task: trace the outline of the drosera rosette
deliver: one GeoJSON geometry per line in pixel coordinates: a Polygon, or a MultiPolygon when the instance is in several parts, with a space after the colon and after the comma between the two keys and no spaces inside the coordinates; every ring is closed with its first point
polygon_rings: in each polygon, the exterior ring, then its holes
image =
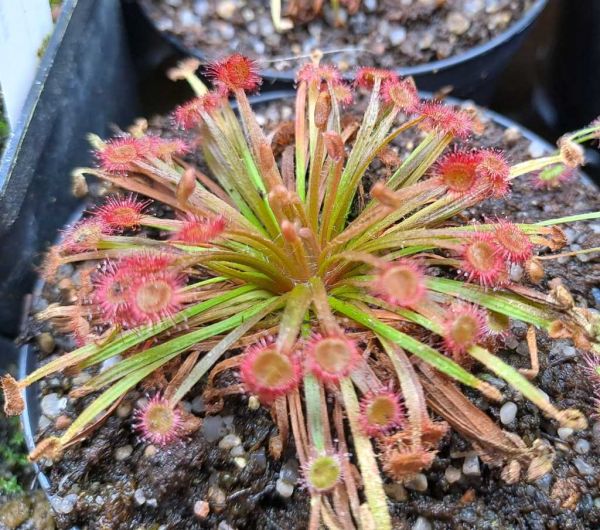
{"type": "Polygon", "coordinates": [[[240,367],[240,373],[241,379],[248,391],[257,395],[262,402],[269,403],[279,396],[283,396],[291,392],[297,387],[302,375],[302,370],[297,356],[279,351],[272,338],[267,338],[249,346],[245,351],[240,367]]]}
{"type": "MultiPolygon", "coordinates": [[[[468,214],[485,200],[506,197],[514,179],[540,170],[582,162],[577,144],[597,137],[598,124],[568,135],[555,154],[511,165],[499,150],[456,147],[476,124],[471,113],[438,101],[420,102],[411,82],[383,69],[361,69],[353,86],[344,83],[335,67],[312,62],[298,73],[294,124],[274,124],[286,133],[269,135],[262,129],[246,95],[260,86],[256,63],[236,53],[208,69],[215,88],[210,92],[195,74],[193,64],[182,65],[174,77],[187,79],[198,97],[175,110],[175,124],[198,136],[185,145],[149,136],[139,123],[115,141],[90,137],[101,167],[76,170],[78,179],[93,174],[121,191],[85,218],[49,255],[44,278],[51,283],[63,263],[86,267],[91,280],[63,304],[50,307],[39,315],[69,333],[78,333],[82,346],[45,364],[19,382],[6,375],[2,380],[8,414],[22,412],[22,389],[51,374],[73,367],[86,370],[112,359],[113,364],[70,393],[73,398],[99,393],[60,436],[43,439],[31,457],[58,456],[92,429],[121,397],[151,381],[159,397],[150,401],[174,425],[179,402],[200,382],[212,413],[232,394],[243,392],[270,409],[277,430],[268,442],[271,458],[282,458],[290,434],[302,468],[313,469],[309,523],[313,529],[328,521],[341,528],[393,528],[382,477],[403,483],[432,464],[440,441],[457,417],[451,406],[475,407],[460,390],[468,387],[497,402],[504,399],[500,391],[478,375],[486,371],[505,381],[560,426],[585,429],[587,419],[576,409],[558,410],[535,385],[538,363],[535,333],[546,333],[552,338],[571,338],[577,346],[600,355],[600,332],[590,309],[577,307],[565,286],[552,284],[549,294],[535,288],[544,277],[543,260],[554,259],[564,243],[561,224],[600,218],[600,212],[591,212],[534,223],[515,223],[503,218],[477,223],[468,214]],[[527,324],[532,370],[519,371],[495,354],[510,320],[527,324]],[[431,418],[424,374],[455,384],[453,400],[442,392],[435,399],[440,422],[431,418]],[[418,128],[418,142],[404,159],[391,151],[394,138],[418,128]],[[368,93],[361,121],[343,107],[355,89],[368,93]],[[181,152],[199,149],[206,167],[202,171],[180,158],[181,152]],[[115,205],[128,207],[128,222],[109,222],[115,205]],[[229,369],[241,382],[223,387],[219,375],[229,369]],[[386,158],[385,174],[373,175],[372,161],[386,158]],[[519,277],[509,272],[517,264],[527,272],[519,277]],[[175,360],[176,374],[166,369],[175,360]],[[137,205],[151,200],[157,207],[137,205]],[[125,193],[138,197],[131,204],[125,193]]],[[[540,457],[540,444],[512,443],[509,437],[497,457],[508,465],[515,449],[523,463],[540,457]]],[[[520,479],[512,468],[511,481],[520,479]]]]}
{"type": "Polygon", "coordinates": [[[497,248],[499,254],[513,264],[522,264],[528,261],[533,255],[533,250],[534,246],[529,236],[515,224],[505,219],[500,219],[494,224],[493,235],[497,248]]]}
{"type": "Polygon", "coordinates": [[[373,437],[386,433],[394,429],[401,428],[405,425],[406,417],[400,394],[390,389],[383,389],[378,391],[369,393],[364,396],[360,403],[361,409],[360,421],[362,429],[368,436],[373,437]]]}
{"type": "Polygon", "coordinates": [[[488,232],[475,232],[467,237],[461,252],[462,258],[460,265],[460,269],[469,281],[478,283],[485,287],[491,287],[500,286],[508,280],[508,261],[503,255],[496,242],[494,235],[488,232]]]}
{"type": "Polygon", "coordinates": [[[372,287],[373,291],[386,301],[393,306],[404,307],[408,307],[415,306],[424,300],[426,293],[424,270],[423,266],[416,260],[400,259],[385,264],[381,266],[372,287]]]}
{"type": "Polygon", "coordinates": [[[318,333],[314,333],[312,337],[305,343],[303,350],[307,371],[311,372],[319,381],[333,383],[338,382],[343,378],[347,377],[360,362],[362,358],[354,341],[340,334],[328,335],[324,336],[318,333]]]}
{"type": "Polygon", "coordinates": [[[136,278],[128,288],[127,307],[131,313],[131,322],[136,325],[158,322],[173,315],[181,309],[182,305],[181,291],[186,284],[185,278],[173,270],[165,272],[136,278]]]}
{"type": "Polygon", "coordinates": [[[96,276],[94,295],[97,308],[102,316],[125,329],[160,321],[170,317],[182,308],[185,301],[184,289],[187,283],[186,277],[176,268],[174,255],[163,252],[141,250],[124,255],[118,260],[108,260],[96,276]]]}
{"type": "Polygon", "coordinates": [[[444,332],[443,336],[444,344],[449,352],[459,364],[464,360],[468,361],[472,360],[466,352],[470,347],[482,342],[487,332],[487,312],[483,309],[474,305],[465,303],[454,303],[448,309],[444,317],[444,332]]]}
{"type": "Polygon", "coordinates": [[[189,215],[182,220],[181,226],[170,236],[171,241],[182,244],[192,246],[206,245],[222,234],[226,227],[226,220],[221,216],[216,216],[211,218],[189,215]]]}
{"type": "Polygon", "coordinates": [[[311,491],[319,493],[326,493],[332,491],[337,485],[341,484],[343,477],[343,470],[342,457],[334,452],[322,452],[311,456],[302,469],[305,484],[311,491]]]}
{"type": "Polygon", "coordinates": [[[116,173],[124,173],[130,170],[146,156],[150,153],[150,143],[142,139],[131,136],[123,136],[106,141],[102,143],[100,148],[96,152],[100,164],[105,170],[116,173]]]}
{"type": "Polygon", "coordinates": [[[94,215],[103,223],[114,230],[128,230],[139,228],[145,208],[149,205],[149,201],[143,201],[139,200],[133,195],[123,197],[113,196],[107,198],[105,202],[94,211],[94,215]]]}
{"type": "Polygon", "coordinates": [[[437,163],[434,174],[449,191],[447,192],[460,196],[473,193],[478,183],[480,175],[478,171],[480,156],[478,152],[474,151],[462,151],[456,150],[446,155],[437,163]]]}
{"type": "Polygon", "coordinates": [[[159,446],[165,446],[170,444],[179,439],[183,438],[185,434],[183,418],[177,407],[173,407],[163,395],[157,393],[135,410],[133,418],[133,427],[137,431],[144,442],[159,446]]]}
{"type": "Polygon", "coordinates": [[[65,231],[61,242],[59,246],[59,250],[64,253],[78,254],[82,252],[95,250],[103,239],[108,236],[113,232],[113,228],[101,218],[94,218],[92,217],[79,221],[65,231]]]}
{"type": "Polygon", "coordinates": [[[530,180],[536,189],[547,189],[558,188],[565,184],[576,180],[577,176],[577,171],[572,168],[566,168],[560,164],[558,165],[554,165],[532,173],[530,180]]]}

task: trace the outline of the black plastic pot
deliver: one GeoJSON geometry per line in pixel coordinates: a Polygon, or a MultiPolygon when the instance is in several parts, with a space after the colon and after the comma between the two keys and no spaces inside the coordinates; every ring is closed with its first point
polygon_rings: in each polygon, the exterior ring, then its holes
{"type": "MultiPolygon", "coordinates": [[[[32,385],[25,390],[25,410],[22,416],[22,421],[26,444],[30,451],[34,448],[38,422],[40,417],[39,394],[37,385],[32,385]]],[[[511,120],[492,111],[485,110],[485,114],[494,122],[505,128],[513,127],[519,129],[522,135],[531,142],[539,143],[549,152],[555,150],[553,146],[540,137],[511,120]]],[[[36,352],[30,345],[26,344],[20,348],[19,359],[19,379],[24,378],[37,367],[37,357],[36,352]]],[[[275,91],[251,98],[251,102],[255,105],[272,102],[281,99],[286,99],[293,101],[294,93],[289,91],[275,91]]],[[[40,486],[45,490],[51,501],[49,479],[36,464],[35,468],[40,486]]],[[[33,299],[39,298],[43,287],[43,281],[38,279],[33,292],[33,299]]],[[[63,168],[67,173],[72,166],[69,160],[63,160],[63,168]]],[[[593,185],[586,175],[582,175],[582,180],[593,189],[593,185]]],[[[448,101],[454,104],[461,102],[450,98],[448,101]]],[[[76,219],[81,214],[81,209],[74,214],[76,219]]]]}
{"type": "MultiPolygon", "coordinates": [[[[575,2],[568,0],[557,0],[557,24],[556,37],[552,42],[551,50],[543,74],[543,82],[536,85],[533,96],[533,106],[547,127],[556,135],[563,131],[576,129],[600,116],[600,99],[598,95],[600,91],[600,40],[598,30],[600,26],[600,3],[596,0],[579,0],[575,2]]],[[[588,172],[596,181],[600,183],[600,152],[591,149],[588,153],[588,172]]]]}
{"type": "MultiPolygon", "coordinates": [[[[397,68],[398,73],[403,76],[413,76],[420,90],[434,92],[444,87],[451,86],[455,97],[474,100],[482,104],[487,103],[493,94],[495,80],[503,70],[511,58],[518,50],[530,27],[545,7],[547,0],[536,0],[523,17],[503,32],[487,42],[473,47],[467,51],[448,58],[419,65],[397,68]]],[[[168,32],[158,29],[143,2],[138,1],[140,13],[155,30],[179,53],[186,56],[193,56],[205,61],[209,59],[203,50],[186,46],[180,38],[168,32]]],[[[294,71],[281,72],[273,69],[265,69],[260,72],[264,79],[276,89],[289,88],[294,81],[294,71]]]]}
{"type": "Polygon", "coordinates": [[[600,23],[600,2],[593,0],[579,0],[575,2],[568,0],[560,0],[558,4],[558,22],[557,35],[553,42],[549,59],[545,73],[545,83],[537,88],[535,103],[546,123],[556,131],[572,130],[595,119],[600,113],[600,100],[598,96],[600,89],[600,40],[598,30],[600,23]]]}
{"type": "Polygon", "coordinates": [[[73,167],[90,164],[91,155],[86,138],[88,132],[107,135],[112,124],[126,125],[134,119],[138,103],[136,75],[131,61],[119,1],[66,0],[20,118],[8,142],[0,164],[0,247],[2,258],[0,262],[0,336],[13,337],[17,333],[23,297],[30,289],[35,278],[34,269],[48,243],[56,238],[56,231],[65,224],[77,201],[71,194],[70,172],[73,167]]]}

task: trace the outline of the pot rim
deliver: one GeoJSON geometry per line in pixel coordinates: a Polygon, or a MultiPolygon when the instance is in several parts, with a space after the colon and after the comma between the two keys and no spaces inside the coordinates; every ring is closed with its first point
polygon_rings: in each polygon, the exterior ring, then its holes
{"type": "MultiPolygon", "coordinates": [[[[34,416],[32,410],[38,406],[31,404],[35,401],[39,401],[39,396],[37,390],[37,383],[24,390],[25,408],[20,418],[26,445],[29,452],[33,450],[36,444],[35,440],[37,433],[37,425],[33,426],[34,416]]],[[[556,148],[542,137],[509,118],[492,110],[478,106],[479,110],[494,122],[506,128],[517,128],[524,138],[532,142],[536,142],[543,146],[546,151],[552,151],[556,148]]],[[[29,373],[34,360],[30,344],[24,344],[19,348],[18,363],[18,379],[24,379],[29,373]]],[[[296,92],[292,90],[277,90],[251,97],[249,102],[253,105],[257,105],[269,103],[282,99],[293,98],[296,92]]],[[[51,482],[38,463],[34,462],[33,467],[39,484],[52,504],[53,498],[51,491],[51,482]]],[[[45,282],[39,277],[35,283],[32,292],[32,300],[40,296],[45,282]]],[[[600,189],[582,170],[579,177],[583,184],[600,189]]],[[[86,204],[74,211],[71,222],[76,221],[86,209],[86,204]]],[[[454,98],[447,98],[446,101],[452,104],[460,104],[466,101],[454,98]]],[[[431,93],[421,91],[420,95],[427,100],[431,97],[431,93]]]]}
{"type": "MultiPolygon", "coordinates": [[[[549,0],[536,0],[522,17],[502,32],[491,39],[461,52],[446,58],[416,65],[393,68],[400,76],[419,76],[429,74],[436,74],[485,55],[526,30],[542,12],[549,0]]],[[[150,14],[144,1],[138,0],[141,12],[156,30],[179,51],[185,55],[195,57],[203,61],[207,60],[206,54],[199,48],[186,46],[181,38],[165,30],[159,29],[150,14]]],[[[295,69],[280,71],[271,68],[260,69],[261,76],[266,80],[273,82],[278,81],[295,82],[295,69]]],[[[351,73],[344,73],[343,78],[347,80],[352,79],[351,73]]]]}

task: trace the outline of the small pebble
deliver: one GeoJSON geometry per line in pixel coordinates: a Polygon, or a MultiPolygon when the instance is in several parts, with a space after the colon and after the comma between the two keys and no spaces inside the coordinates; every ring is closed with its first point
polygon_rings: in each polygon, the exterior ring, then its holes
{"type": "Polygon", "coordinates": [[[74,494],[69,494],[64,497],[55,496],[51,499],[51,503],[54,510],[60,514],[67,514],[72,512],[76,504],[78,499],[78,495],[74,494]]]}
{"type": "Polygon", "coordinates": [[[562,428],[558,428],[557,433],[560,439],[563,440],[568,440],[574,432],[572,428],[566,427],[560,427],[562,428]]]}
{"type": "Polygon", "coordinates": [[[485,0],[486,8],[486,13],[490,14],[495,13],[502,9],[503,5],[506,2],[502,0],[485,0]]]}
{"type": "Polygon", "coordinates": [[[228,41],[232,39],[235,35],[235,29],[233,25],[232,24],[224,23],[220,23],[218,26],[218,30],[221,37],[226,41],[228,41]]]}
{"type": "Polygon", "coordinates": [[[423,34],[422,35],[418,41],[418,47],[422,50],[429,49],[433,43],[435,39],[435,36],[433,32],[429,31],[428,31],[423,34]]]}
{"type": "Polygon", "coordinates": [[[190,27],[196,25],[196,18],[194,14],[191,10],[187,9],[179,9],[178,12],[180,22],[182,26],[186,26],[190,27]]]}
{"type": "Polygon", "coordinates": [[[72,382],[73,386],[78,387],[83,385],[88,382],[91,378],[90,374],[82,371],[80,373],[73,377],[72,382]]]}
{"type": "Polygon", "coordinates": [[[467,476],[480,476],[481,472],[480,469],[479,460],[478,456],[474,454],[466,457],[463,463],[462,469],[463,473],[467,476]]]}
{"type": "Polygon", "coordinates": [[[583,439],[578,439],[574,446],[574,450],[579,454],[586,454],[589,452],[590,448],[590,444],[587,440],[583,439]]]}
{"type": "Polygon", "coordinates": [[[294,460],[288,460],[282,467],[280,471],[280,479],[290,484],[294,485],[298,478],[298,463],[294,460]]]}
{"type": "Polygon", "coordinates": [[[568,227],[563,230],[566,240],[567,244],[571,245],[575,242],[577,237],[577,232],[573,229],[568,227]]]}
{"type": "Polygon", "coordinates": [[[500,419],[503,424],[507,425],[511,423],[515,420],[518,409],[516,404],[509,401],[502,406],[500,410],[500,419]]]}
{"type": "Polygon", "coordinates": [[[540,389],[537,390],[542,394],[543,399],[544,399],[548,402],[550,402],[551,401],[549,395],[547,393],[540,389]]]}
{"type": "Polygon", "coordinates": [[[39,335],[36,338],[39,347],[41,351],[47,354],[52,353],[55,347],[55,341],[52,335],[48,332],[44,332],[39,335]]]}
{"type": "Polygon", "coordinates": [[[347,22],[348,18],[348,13],[346,9],[340,8],[335,11],[330,7],[328,2],[324,10],[324,15],[325,19],[329,25],[334,26],[338,25],[341,26],[345,26],[347,22]]]}
{"type": "Polygon", "coordinates": [[[135,503],[139,506],[143,505],[146,501],[146,498],[144,493],[142,489],[137,489],[134,493],[134,499],[135,503]]]}
{"type": "Polygon", "coordinates": [[[126,446],[119,447],[115,450],[114,454],[115,458],[117,461],[121,461],[125,460],[130,457],[133,451],[133,447],[130,445],[124,445],[126,446]]]}
{"type": "Polygon", "coordinates": [[[595,471],[594,467],[589,464],[582,459],[580,458],[574,458],[573,463],[576,467],[579,473],[584,476],[588,475],[592,475],[596,472],[595,471]]]}
{"type": "Polygon", "coordinates": [[[499,30],[497,29],[502,29],[508,26],[512,17],[510,12],[503,12],[492,15],[489,19],[487,26],[490,31],[499,30]]]}
{"type": "Polygon", "coordinates": [[[519,282],[522,279],[524,270],[523,271],[523,267],[517,264],[511,264],[510,269],[510,279],[515,282],[519,282]]]}
{"type": "Polygon", "coordinates": [[[485,5],[484,0],[465,0],[463,6],[463,11],[467,16],[472,17],[476,15],[484,9],[485,5]]]}
{"type": "Polygon", "coordinates": [[[510,145],[515,145],[522,137],[521,133],[518,128],[510,127],[504,131],[503,136],[503,141],[510,145]]]}
{"type": "Polygon", "coordinates": [[[234,447],[241,445],[241,440],[239,436],[232,434],[228,434],[220,440],[218,445],[220,449],[227,450],[231,449],[234,447]]]}
{"type": "Polygon", "coordinates": [[[209,3],[204,0],[194,0],[193,3],[193,7],[194,11],[198,16],[203,17],[209,14],[210,7],[209,3]]]}
{"type": "Polygon", "coordinates": [[[117,409],[117,416],[121,418],[125,418],[129,417],[132,411],[132,407],[131,403],[122,403],[117,409]]]}
{"type": "Polygon", "coordinates": [[[245,451],[243,445],[239,445],[234,447],[230,450],[230,455],[233,457],[238,457],[243,456],[245,455],[245,451]]]}
{"type": "Polygon", "coordinates": [[[67,397],[59,397],[59,395],[55,393],[51,393],[44,396],[41,401],[41,408],[44,415],[51,419],[57,418],[66,407],[67,403],[67,397]]]}
{"type": "Polygon", "coordinates": [[[405,28],[401,26],[396,26],[389,29],[388,36],[390,43],[394,46],[398,46],[405,41],[407,36],[407,32],[405,28]]]}
{"type": "Polygon", "coordinates": [[[544,144],[538,141],[532,141],[529,146],[528,149],[528,154],[533,158],[538,158],[544,155],[546,151],[546,148],[544,144]]]}
{"type": "Polygon", "coordinates": [[[263,474],[265,470],[267,465],[267,461],[266,454],[264,448],[261,448],[254,452],[250,456],[250,463],[252,467],[253,473],[258,475],[263,474]]]}
{"type": "Polygon", "coordinates": [[[222,489],[215,485],[211,485],[208,490],[208,496],[211,508],[217,512],[221,512],[225,508],[226,504],[226,493],[222,489]]]}
{"type": "Polygon", "coordinates": [[[461,35],[465,33],[469,29],[470,25],[470,21],[461,13],[457,11],[452,11],[454,12],[449,13],[446,19],[446,26],[450,32],[456,35],[461,35]]]}
{"type": "Polygon", "coordinates": [[[432,526],[428,519],[422,516],[419,516],[416,521],[411,530],[432,530],[432,526]]]}
{"type": "Polygon", "coordinates": [[[203,421],[202,429],[204,436],[208,442],[214,442],[226,432],[222,416],[206,416],[203,421]]]}
{"type": "Polygon", "coordinates": [[[205,410],[205,404],[202,395],[199,395],[192,400],[191,405],[191,411],[197,414],[203,413],[205,410]]]}
{"type": "Polygon", "coordinates": [[[149,445],[145,448],[144,453],[144,457],[149,458],[153,457],[154,456],[158,453],[158,448],[153,445],[149,445]]]}
{"type": "Polygon", "coordinates": [[[233,16],[236,10],[236,6],[235,2],[227,0],[223,0],[217,3],[216,11],[218,16],[226,20],[230,20],[233,16]]]}
{"type": "Polygon", "coordinates": [[[210,512],[210,507],[209,503],[205,501],[199,500],[194,503],[193,509],[195,516],[201,519],[205,519],[210,512]]]}
{"type": "Polygon", "coordinates": [[[40,415],[40,417],[38,423],[38,428],[41,432],[42,431],[46,430],[48,427],[52,425],[52,421],[44,415],[40,415]]]}
{"type": "Polygon", "coordinates": [[[427,490],[428,486],[428,481],[426,476],[422,473],[417,473],[409,480],[405,483],[405,487],[414,491],[423,492],[427,490]]]}
{"type": "MultiPolygon", "coordinates": [[[[101,366],[99,371],[102,373],[122,361],[122,357],[120,355],[116,355],[102,362],[101,366]]],[[[143,402],[145,405],[149,401],[145,398],[140,398],[137,403],[143,402]]],[[[139,407],[144,406],[142,405],[138,405],[139,407]]]]}
{"type": "Polygon", "coordinates": [[[402,484],[398,482],[394,482],[392,483],[384,484],[384,489],[387,496],[394,500],[398,502],[402,502],[406,501],[408,497],[406,490],[402,484]]]}
{"type": "Polygon", "coordinates": [[[462,474],[461,470],[453,466],[448,466],[450,467],[447,467],[444,473],[446,479],[449,484],[456,482],[461,478],[462,474]]]}
{"type": "Polygon", "coordinates": [[[280,478],[276,482],[276,490],[279,495],[283,498],[290,498],[294,491],[294,486],[291,484],[285,481],[280,478]]]}
{"type": "Polygon", "coordinates": [[[529,353],[530,351],[527,342],[523,341],[521,342],[520,342],[516,349],[516,353],[520,355],[525,357],[529,357],[529,353]]]}
{"type": "Polygon", "coordinates": [[[233,460],[239,469],[241,469],[245,468],[248,462],[246,459],[246,458],[239,456],[240,457],[235,457],[233,460]]]}
{"type": "Polygon", "coordinates": [[[546,473],[541,477],[537,480],[535,482],[538,487],[546,492],[549,492],[551,486],[554,480],[554,478],[551,473],[546,473]]]}

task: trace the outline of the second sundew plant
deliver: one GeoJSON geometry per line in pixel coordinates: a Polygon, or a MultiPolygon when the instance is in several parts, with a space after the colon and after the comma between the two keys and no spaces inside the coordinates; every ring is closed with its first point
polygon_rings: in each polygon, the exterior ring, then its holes
{"type": "Polygon", "coordinates": [[[337,25],[343,25],[340,15],[340,9],[342,6],[346,8],[349,14],[353,14],[357,12],[361,4],[361,0],[283,0],[283,5],[281,0],[270,0],[271,17],[275,28],[278,32],[283,32],[294,27],[294,23],[310,21],[321,14],[325,3],[328,2],[332,10],[334,19],[337,25]]]}
{"type": "Polygon", "coordinates": [[[537,253],[558,250],[565,242],[558,224],[600,217],[594,212],[531,224],[515,224],[504,218],[478,224],[465,220],[464,211],[488,199],[507,196],[513,179],[531,172],[578,167],[584,160],[580,143],[599,135],[596,126],[563,137],[556,154],[510,166],[499,150],[460,150],[449,145],[470,135],[473,116],[437,101],[420,101],[413,83],[388,71],[366,68],[357,72],[355,87],[369,96],[360,120],[343,109],[354,96],[334,67],[309,64],[299,70],[294,125],[282,124],[275,136],[263,133],[246,95],[261,84],[253,61],[236,54],[209,67],[215,88],[210,91],[184,66],[176,74],[189,80],[199,96],[174,112],[177,125],[198,131],[195,145],[148,135],[140,123],[128,134],[108,141],[92,138],[101,167],[77,171],[76,178],[92,174],[133,195],[114,194],[66,233],[61,243],[50,251],[45,270],[47,281],[53,281],[61,264],[78,262],[80,282],[73,305],[52,305],[41,314],[75,336],[81,347],[47,363],[19,382],[6,375],[2,380],[9,415],[23,411],[22,389],[55,371],[91,368],[112,359],[116,361],[73,392],[73,397],[100,393],[60,436],[43,439],[31,456],[58,458],[64,449],[92,434],[93,428],[129,391],[142,383],[156,392],[132,422],[144,440],[159,446],[185,442],[191,418],[178,404],[202,379],[209,406],[237,393],[249,393],[251,404],[269,407],[279,433],[269,443],[271,456],[278,459],[291,433],[311,499],[310,527],[390,529],[392,525],[383,485],[388,481],[406,481],[430,466],[449,424],[431,419],[427,405],[480,448],[490,462],[499,455],[505,480],[532,479],[547,471],[553,457],[539,439],[530,448],[498,428],[463,395],[457,383],[500,403],[501,392],[477,374],[485,370],[504,380],[560,425],[583,430],[587,420],[577,409],[559,410],[528,380],[536,375],[536,329],[555,337],[571,337],[577,346],[600,355],[598,317],[575,305],[566,287],[554,281],[548,294],[531,287],[544,275],[537,253]],[[494,354],[512,320],[527,323],[533,369],[518,371],[494,354]],[[423,130],[420,142],[386,179],[373,182],[372,161],[388,154],[391,141],[413,127],[423,130]],[[180,157],[198,146],[211,178],[180,157]],[[239,384],[221,388],[218,376],[227,370],[239,374],[239,384]],[[513,281],[510,270],[519,264],[532,283],[513,281]],[[151,202],[175,214],[156,217],[151,202]]]}

